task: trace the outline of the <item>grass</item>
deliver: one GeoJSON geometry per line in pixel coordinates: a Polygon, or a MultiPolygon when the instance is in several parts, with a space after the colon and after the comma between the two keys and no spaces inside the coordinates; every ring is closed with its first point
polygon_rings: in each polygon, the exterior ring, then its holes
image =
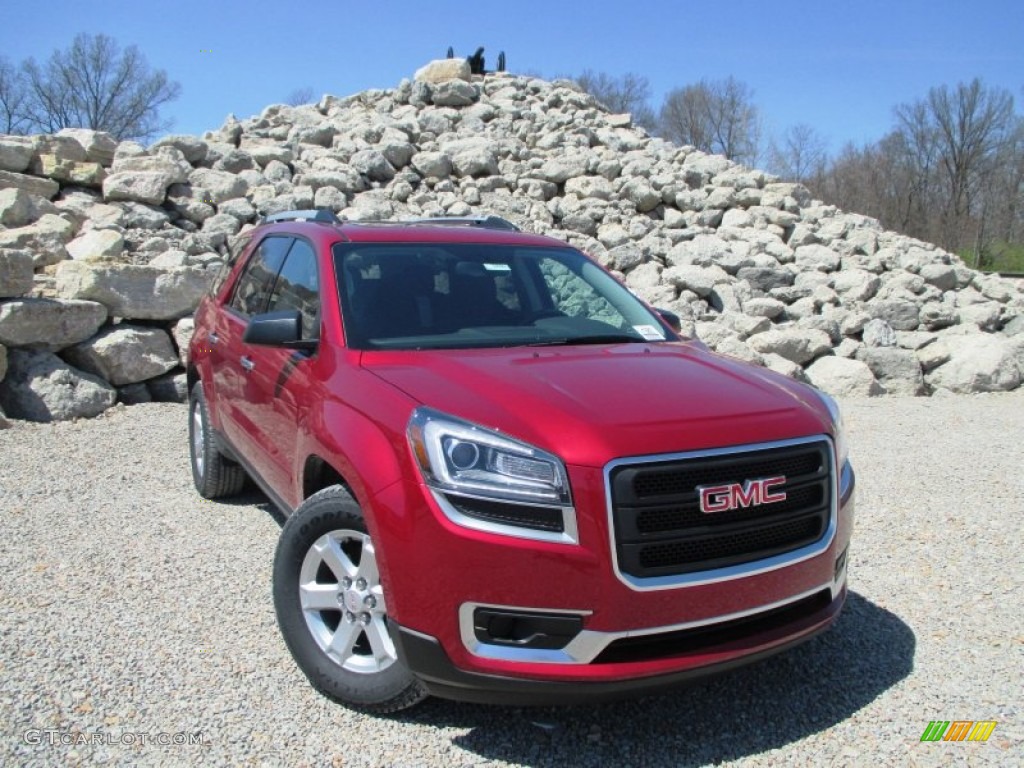
{"type": "MultiPolygon", "coordinates": [[[[997,242],[986,247],[982,253],[981,263],[978,268],[986,272],[999,272],[1024,273],[1024,243],[1017,243],[997,242]]],[[[959,254],[968,266],[974,266],[974,251],[964,250],[959,254]]]]}

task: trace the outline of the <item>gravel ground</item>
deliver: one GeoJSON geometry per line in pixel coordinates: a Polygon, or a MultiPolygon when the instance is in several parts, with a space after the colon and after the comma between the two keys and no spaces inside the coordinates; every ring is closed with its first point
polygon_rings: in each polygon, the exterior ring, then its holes
{"type": "Polygon", "coordinates": [[[851,559],[852,593],[842,618],[833,630],[783,656],[663,697],[571,709],[489,708],[434,700],[392,720],[355,714],[316,695],[301,677],[277,633],[270,592],[271,560],[280,525],[263,497],[254,492],[232,504],[204,503],[193,491],[188,473],[185,406],[149,405],[116,409],[94,421],[48,425],[21,424],[0,433],[0,516],[6,533],[0,541],[0,765],[26,765],[597,766],[772,765],[1020,765],[1024,760],[1024,624],[1019,616],[1024,576],[1022,548],[1024,391],[1008,395],[914,399],[887,398],[844,402],[858,476],[858,519],[851,559]],[[997,720],[988,743],[920,743],[921,733],[934,720],[997,720]],[[158,744],[180,737],[198,736],[202,744],[158,744]],[[95,733],[100,744],[75,743],[95,733]]]}

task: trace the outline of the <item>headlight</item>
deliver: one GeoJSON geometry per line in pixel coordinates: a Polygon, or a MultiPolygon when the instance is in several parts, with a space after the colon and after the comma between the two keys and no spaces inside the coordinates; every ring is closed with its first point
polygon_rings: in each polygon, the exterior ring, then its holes
{"type": "Polygon", "coordinates": [[[841,410],[837,402],[829,395],[819,390],[815,390],[818,395],[824,403],[829,411],[832,422],[839,469],[841,472],[849,457],[849,449],[841,410]]]}
{"type": "Polygon", "coordinates": [[[426,483],[435,490],[503,501],[545,505],[571,506],[571,496],[564,466],[556,456],[498,433],[422,406],[414,412],[408,425],[408,439],[426,483]]]}

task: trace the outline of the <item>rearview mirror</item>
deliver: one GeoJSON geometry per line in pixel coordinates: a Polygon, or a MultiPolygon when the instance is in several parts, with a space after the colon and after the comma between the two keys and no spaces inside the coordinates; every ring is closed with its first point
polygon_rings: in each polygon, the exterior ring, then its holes
{"type": "Polygon", "coordinates": [[[319,343],[317,339],[302,339],[302,316],[298,310],[284,310],[256,315],[251,318],[243,335],[243,342],[248,344],[306,350],[315,350],[319,343]]]}
{"type": "Polygon", "coordinates": [[[669,310],[661,308],[656,308],[656,310],[661,317],[677,334],[681,334],[681,319],[677,314],[669,310]]]}

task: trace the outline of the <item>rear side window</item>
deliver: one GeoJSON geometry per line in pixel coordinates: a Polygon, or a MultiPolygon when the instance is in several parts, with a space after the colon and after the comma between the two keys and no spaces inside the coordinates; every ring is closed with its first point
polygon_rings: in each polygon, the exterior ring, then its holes
{"type": "Polygon", "coordinates": [[[246,317],[265,312],[276,276],[284,263],[285,257],[293,241],[291,237],[270,236],[263,240],[250,258],[237,284],[230,306],[246,317]]]}
{"type": "Polygon", "coordinates": [[[313,248],[304,240],[295,240],[273,287],[268,306],[266,311],[299,310],[302,316],[303,338],[312,338],[318,335],[319,285],[316,258],[313,248]]]}

